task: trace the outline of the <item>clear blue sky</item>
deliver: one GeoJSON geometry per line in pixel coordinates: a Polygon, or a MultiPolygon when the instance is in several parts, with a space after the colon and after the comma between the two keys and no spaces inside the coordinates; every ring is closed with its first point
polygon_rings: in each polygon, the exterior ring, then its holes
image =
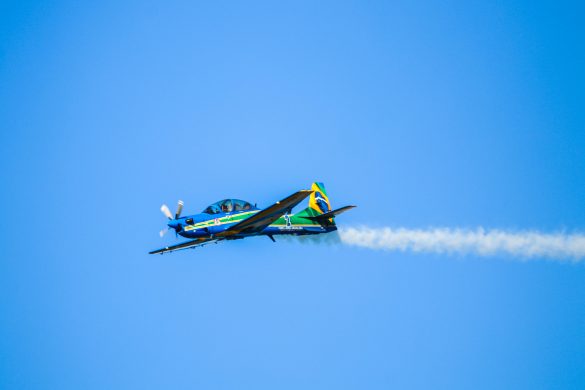
{"type": "Polygon", "coordinates": [[[464,2],[211,2],[104,1],[93,4],[68,1],[3,1],[0,5],[0,150],[3,215],[0,264],[0,389],[121,389],[178,388],[221,389],[584,388],[585,384],[585,267],[557,262],[398,253],[251,239],[162,256],[147,256],[148,251],[176,241],[172,235],[157,237],[166,220],[157,208],[182,198],[190,214],[219,199],[236,196],[265,206],[317,180],[325,182],[334,207],[354,203],[360,207],[338,218],[341,225],[483,227],[579,232],[585,230],[585,65],[583,3],[558,1],[464,2]]]}

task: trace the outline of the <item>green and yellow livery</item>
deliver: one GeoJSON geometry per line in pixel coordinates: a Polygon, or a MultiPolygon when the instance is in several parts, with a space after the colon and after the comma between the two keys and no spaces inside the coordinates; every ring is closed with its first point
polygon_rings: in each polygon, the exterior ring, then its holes
{"type": "Polygon", "coordinates": [[[311,190],[301,190],[276,203],[265,209],[260,209],[248,202],[237,199],[225,199],[217,202],[205,208],[201,213],[188,216],[181,217],[183,202],[179,201],[176,213],[172,214],[166,205],[161,206],[161,210],[169,220],[167,228],[175,230],[177,234],[191,240],[175,245],[148,252],[152,254],[160,254],[183,249],[193,248],[218,241],[240,239],[253,236],[266,236],[275,241],[274,236],[281,235],[310,235],[328,233],[337,230],[334,217],[356,206],[346,206],[335,210],[331,210],[331,204],[323,183],[312,183],[311,190]],[[309,206],[294,215],[291,210],[309,196],[309,206]]]}

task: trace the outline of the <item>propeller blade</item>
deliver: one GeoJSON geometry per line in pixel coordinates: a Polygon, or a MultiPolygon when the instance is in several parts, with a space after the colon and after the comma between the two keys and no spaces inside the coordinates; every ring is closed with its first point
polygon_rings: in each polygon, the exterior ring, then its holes
{"type": "Polygon", "coordinates": [[[175,219],[178,219],[180,217],[183,207],[183,202],[184,201],[180,200],[178,202],[177,210],[175,215],[175,219]]]}
{"type": "Polygon", "coordinates": [[[163,214],[170,220],[174,219],[173,218],[171,213],[167,205],[165,204],[163,204],[160,209],[163,214]]]}
{"type": "Polygon", "coordinates": [[[159,234],[162,239],[164,236],[168,231],[168,229],[164,229],[160,231],[159,234]]]}

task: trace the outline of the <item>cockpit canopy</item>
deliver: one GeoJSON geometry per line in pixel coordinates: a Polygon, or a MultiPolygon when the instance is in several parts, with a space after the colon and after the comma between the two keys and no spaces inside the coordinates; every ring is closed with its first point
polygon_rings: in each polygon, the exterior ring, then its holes
{"type": "Polygon", "coordinates": [[[236,199],[225,199],[208,206],[202,213],[213,214],[226,213],[250,210],[254,208],[250,203],[242,200],[236,199]]]}

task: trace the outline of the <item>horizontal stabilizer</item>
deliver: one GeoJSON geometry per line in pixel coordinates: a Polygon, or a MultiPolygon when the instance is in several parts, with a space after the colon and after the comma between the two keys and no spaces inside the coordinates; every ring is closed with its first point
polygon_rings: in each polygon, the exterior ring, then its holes
{"type": "Polygon", "coordinates": [[[353,206],[346,206],[326,213],[315,216],[303,216],[303,218],[309,219],[318,222],[323,222],[335,217],[336,216],[351,209],[357,207],[352,205],[353,206]]]}

